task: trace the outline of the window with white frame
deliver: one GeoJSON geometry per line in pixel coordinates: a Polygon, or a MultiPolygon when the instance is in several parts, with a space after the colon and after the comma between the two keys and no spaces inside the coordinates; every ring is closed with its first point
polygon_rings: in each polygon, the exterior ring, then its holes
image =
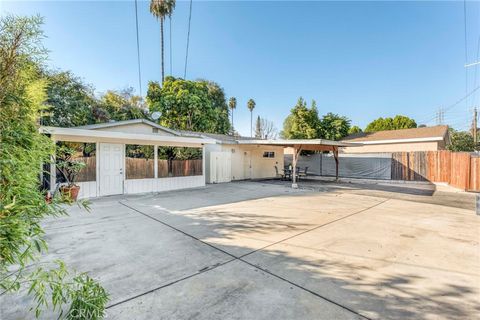
{"type": "Polygon", "coordinates": [[[275,152],[271,151],[265,151],[263,154],[263,158],[275,158],[275,152]]]}

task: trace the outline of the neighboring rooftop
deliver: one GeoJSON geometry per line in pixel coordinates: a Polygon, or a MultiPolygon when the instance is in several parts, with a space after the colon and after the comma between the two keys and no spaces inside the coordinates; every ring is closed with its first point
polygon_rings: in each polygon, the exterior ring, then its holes
{"type": "Polygon", "coordinates": [[[381,131],[373,132],[364,132],[351,135],[346,137],[341,141],[356,142],[382,141],[387,140],[411,140],[420,139],[424,141],[429,140],[443,140],[447,136],[448,130],[448,125],[437,125],[439,126],[424,127],[408,129],[392,130],[381,131]]]}

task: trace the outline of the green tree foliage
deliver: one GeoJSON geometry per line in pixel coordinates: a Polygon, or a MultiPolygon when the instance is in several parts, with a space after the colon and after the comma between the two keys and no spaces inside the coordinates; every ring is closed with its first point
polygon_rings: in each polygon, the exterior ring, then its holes
{"type": "Polygon", "coordinates": [[[216,123],[216,132],[228,133],[231,129],[231,125],[229,121],[229,107],[227,103],[225,94],[223,88],[218,84],[212,81],[206,80],[198,80],[202,83],[206,84],[208,91],[208,97],[210,101],[212,101],[213,108],[215,112],[216,119],[214,120],[216,123]]]}
{"type": "Polygon", "coordinates": [[[157,111],[161,112],[161,116],[158,122],[162,125],[174,129],[226,134],[230,131],[230,125],[228,119],[228,110],[223,89],[214,83],[203,80],[197,81],[193,81],[170,77],[166,77],[162,88],[158,82],[149,82],[146,102],[151,112],[157,111]]]}
{"type": "MultiPolygon", "coordinates": [[[[65,271],[61,267],[48,271],[38,269],[31,271],[34,265],[26,266],[36,261],[41,253],[48,247],[43,237],[44,232],[40,224],[43,219],[66,214],[65,208],[55,198],[52,204],[47,204],[38,184],[41,164],[49,161],[54,149],[53,141],[38,132],[37,122],[46,97],[47,80],[43,76],[39,65],[47,55],[42,45],[43,34],[41,28],[43,20],[39,17],[23,17],[5,16],[0,19],[0,119],[0,134],[1,140],[0,149],[0,295],[20,290],[23,283],[34,297],[37,304],[33,309],[38,317],[42,308],[51,305],[56,309],[67,303],[76,302],[74,296],[80,297],[82,292],[90,292],[91,287],[102,288],[86,276],[81,276],[87,283],[76,285],[65,282],[65,271]]],[[[93,291],[91,298],[98,299],[95,306],[101,315],[105,307],[108,294],[102,289],[93,291]]]]}
{"type": "Polygon", "coordinates": [[[396,130],[401,129],[416,128],[417,126],[416,121],[408,117],[401,115],[397,115],[393,118],[388,117],[386,118],[379,118],[373,121],[366,126],[365,132],[371,132],[387,130],[396,130]]]}
{"type": "Polygon", "coordinates": [[[458,152],[470,152],[475,151],[475,144],[472,136],[469,132],[461,131],[456,131],[452,129],[450,129],[450,142],[447,146],[447,149],[451,151],[458,152]]]}
{"type": "Polygon", "coordinates": [[[148,114],[141,97],[134,94],[133,88],[129,88],[119,91],[109,90],[98,99],[94,94],[94,89],[92,85],[87,84],[70,72],[56,71],[44,72],[47,82],[47,92],[46,107],[44,111],[41,123],[44,125],[64,127],[69,127],[108,122],[113,119],[118,121],[134,119],[148,118],[148,114]]]}
{"type": "Polygon", "coordinates": [[[99,122],[104,122],[108,120],[108,113],[99,107],[94,95],[94,91],[93,87],[85,83],[78,77],[69,71],[63,72],[51,71],[46,73],[46,77],[48,81],[47,88],[46,110],[45,115],[42,120],[42,124],[51,126],[68,127],[84,125],[99,122]]]}
{"type": "Polygon", "coordinates": [[[328,113],[323,116],[320,122],[320,137],[325,139],[332,140],[339,140],[348,135],[351,121],[347,117],[338,115],[333,113],[328,113]]]}
{"type": "Polygon", "coordinates": [[[134,89],[131,87],[120,91],[108,90],[101,98],[99,102],[101,109],[106,110],[108,116],[108,120],[114,120],[119,121],[135,119],[144,119],[149,117],[148,112],[143,103],[143,99],[140,96],[134,95],[134,89]]]}
{"type": "Polygon", "coordinates": [[[312,105],[309,109],[305,100],[301,97],[297,100],[297,104],[291,109],[291,114],[285,119],[283,129],[281,136],[286,139],[314,139],[319,137],[320,120],[319,119],[315,101],[312,101],[312,105]]]}
{"type": "Polygon", "coordinates": [[[363,132],[361,128],[360,127],[355,125],[355,126],[350,127],[349,131],[348,132],[349,135],[355,134],[363,132]]]}

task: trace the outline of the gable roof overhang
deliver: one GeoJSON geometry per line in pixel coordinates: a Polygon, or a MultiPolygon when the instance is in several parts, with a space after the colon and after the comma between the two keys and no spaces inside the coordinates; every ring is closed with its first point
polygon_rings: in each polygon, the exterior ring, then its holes
{"type": "Polygon", "coordinates": [[[144,134],[128,133],[112,131],[103,131],[86,129],[51,127],[40,127],[39,131],[42,133],[51,135],[53,139],[60,140],[80,142],[104,142],[119,143],[142,144],[154,145],[171,146],[197,147],[201,145],[215,143],[215,141],[211,139],[196,137],[169,136],[153,134],[144,134]]]}
{"type": "Polygon", "coordinates": [[[178,136],[182,135],[180,133],[172,129],[167,128],[151,121],[144,119],[133,119],[131,120],[114,121],[112,122],[102,123],[89,125],[73,127],[72,129],[82,129],[91,130],[107,128],[114,127],[118,127],[126,125],[141,123],[149,125],[154,128],[156,128],[172,134],[178,136]]]}

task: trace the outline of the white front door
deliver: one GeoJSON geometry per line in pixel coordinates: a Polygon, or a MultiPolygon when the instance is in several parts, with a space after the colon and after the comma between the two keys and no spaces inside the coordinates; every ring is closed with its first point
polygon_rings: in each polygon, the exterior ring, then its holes
{"type": "Polygon", "coordinates": [[[100,148],[99,161],[100,159],[99,173],[100,177],[99,182],[99,191],[101,196],[110,195],[123,194],[124,184],[124,145],[120,144],[100,143],[100,148]]]}

